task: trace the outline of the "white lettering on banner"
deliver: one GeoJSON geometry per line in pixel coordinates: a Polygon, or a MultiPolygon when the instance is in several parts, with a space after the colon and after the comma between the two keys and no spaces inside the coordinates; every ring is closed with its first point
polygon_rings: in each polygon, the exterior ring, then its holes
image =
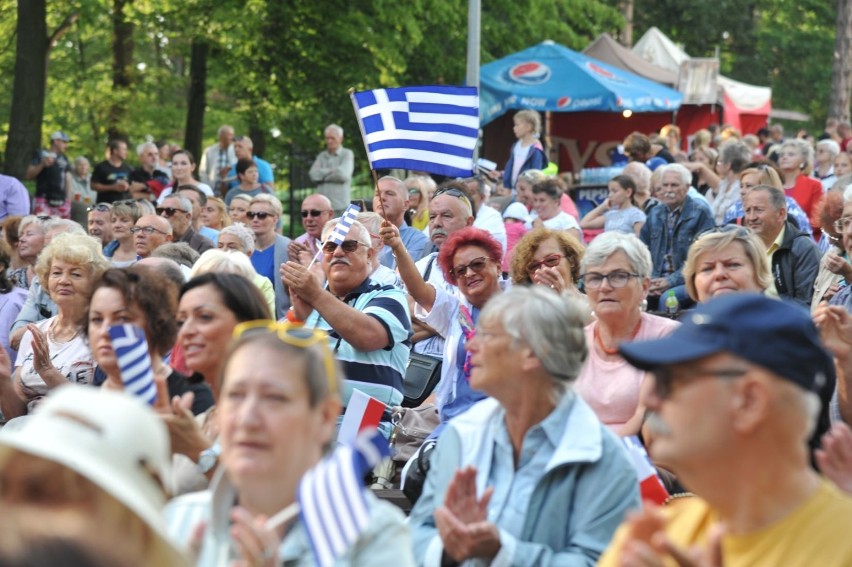
{"type": "Polygon", "coordinates": [[[586,108],[594,106],[598,106],[602,104],[602,97],[598,96],[593,98],[583,99],[575,99],[571,101],[570,107],[571,109],[586,108]]]}
{"type": "Polygon", "coordinates": [[[525,106],[536,106],[543,107],[547,104],[547,99],[545,98],[521,97],[521,104],[525,106]]]}

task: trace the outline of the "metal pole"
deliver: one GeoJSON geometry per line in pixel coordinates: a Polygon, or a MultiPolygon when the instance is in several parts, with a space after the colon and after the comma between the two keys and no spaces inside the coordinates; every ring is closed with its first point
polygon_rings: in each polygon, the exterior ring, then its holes
{"type": "MultiPolygon", "coordinates": [[[[468,0],[468,31],[467,54],[466,85],[479,88],[480,68],[480,30],[481,0],[468,0]]],[[[480,148],[478,143],[474,155],[474,159],[478,159],[480,148]]]]}

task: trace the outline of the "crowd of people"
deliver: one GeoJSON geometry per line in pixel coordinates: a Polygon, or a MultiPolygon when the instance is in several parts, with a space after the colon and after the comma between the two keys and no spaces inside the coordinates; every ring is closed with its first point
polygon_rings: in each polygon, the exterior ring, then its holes
{"type": "Polygon", "coordinates": [[[514,116],[515,143],[502,170],[442,180],[423,172],[386,172],[377,179],[373,201],[345,226],[340,219],[349,204],[355,160],[339,126],[332,124],[309,174],[317,189],[299,203],[302,235],[292,240],[281,233],[283,207],[274,190],[274,167],[254,153],[252,140],[223,125],[198,163],[188,151],[146,143],[137,146],[138,168],[127,165],[127,142],[112,140],[101,163],[67,157],[71,137],[56,131],[25,173],[37,186],[33,198],[18,180],[0,176],[0,412],[0,496],[4,511],[0,558],[58,554],[74,565],[309,565],[317,552],[308,517],[280,512],[309,505],[300,496],[301,482],[336,449],[344,417],[366,394],[382,408],[377,428],[395,451],[412,426],[420,433],[407,461],[374,469],[371,488],[333,486],[333,499],[363,498],[364,525],[338,527],[345,542],[336,564],[357,565],[851,565],[852,545],[841,533],[852,510],[852,246],[852,146],[829,126],[822,140],[786,139],[775,125],[759,140],[727,128],[683,138],[673,124],[652,135],[633,132],[623,143],[629,163],[607,183],[607,198],[582,213],[543,148],[539,114],[523,110],[514,116]],[[135,394],[113,333],[122,324],[141,329],[156,393],[152,401],[135,394]],[[632,441],[637,438],[669,496],[660,506],[648,503],[632,441]],[[432,392],[412,391],[413,361],[427,364],[432,392]],[[404,505],[387,484],[403,489],[404,505]]]}

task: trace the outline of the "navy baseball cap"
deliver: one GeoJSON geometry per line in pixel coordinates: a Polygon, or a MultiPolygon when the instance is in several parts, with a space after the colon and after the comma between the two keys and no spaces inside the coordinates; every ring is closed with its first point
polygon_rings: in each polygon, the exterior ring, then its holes
{"type": "Polygon", "coordinates": [[[650,370],[665,366],[689,362],[721,352],[726,352],[742,358],[798,385],[804,389],[817,392],[826,382],[834,378],[833,358],[823,346],[818,332],[807,310],[798,305],[752,293],[728,294],[699,305],[695,310],[685,313],[681,320],[682,325],[666,338],[621,344],[619,351],[628,362],[639,369],[650,370]]]}

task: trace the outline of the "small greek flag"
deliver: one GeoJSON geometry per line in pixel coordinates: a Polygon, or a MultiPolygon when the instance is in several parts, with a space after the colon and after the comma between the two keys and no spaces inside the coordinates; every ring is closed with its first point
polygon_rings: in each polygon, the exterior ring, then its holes
{"type": "Polygon", "coordinates": [[[386,169],[397,168],[427,172],[453,177],[468,177],[474,170],[473,156],[479,134],[479,98],[477,88],[450,86],[417,86],[355,92],[351,95],[372,169],[386,169]]]}
{"type": "Polygon", "coordinates": [[[304,475],[299,485],[298,496],[301,519],[304,524],[317,564],[321,567],[332,565],[356,540],[369,523],[369,512],[365,498],[363,482],[366,473],[390,455],[388,441],[375,429],[363,431],[357,438],[353,446],[341,446],[304,475]]]}
{"type": "Polygon", "coordinates": [[[110,326],[109,332],[118,363],[123,384],[127,392],[137,396],[152,406],[157,398],[157,393],[149,350],[144,331],[140,327],[129,324],[110,326]]]}
{"type": "Polygon", "coordinates": [[[330,241],[340,245],[346,238],[353,222],[360,211],[360,207],[354,204],[350,204],[345,211],[343,215],[328,236],[326,242],[330,241]]]}

